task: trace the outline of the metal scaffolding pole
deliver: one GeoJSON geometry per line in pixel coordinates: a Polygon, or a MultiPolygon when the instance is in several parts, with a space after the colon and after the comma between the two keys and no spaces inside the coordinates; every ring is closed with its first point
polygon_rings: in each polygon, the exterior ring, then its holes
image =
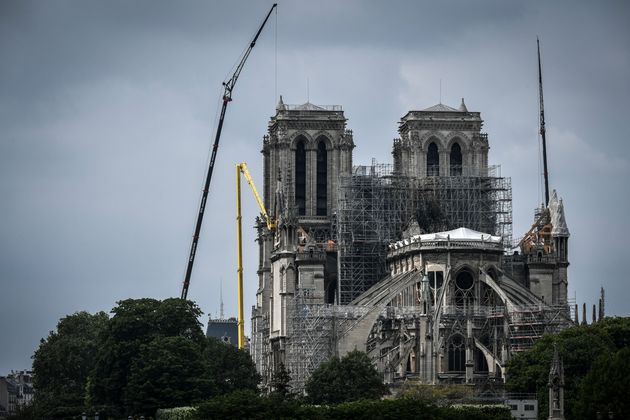
{"type": "Polygon", "coordinates": [[[395,174],[393,165],[374,163],[370,166],[354,167],[352,175],[341,178],[336,228],[337,241],[339,249],[339,304],[349,303],[386,275],[385,258],[388,244],[400,239],[402,232],[413,218],[425,231],[432,232],[464,227],[502,237],[506,249],[512,245],[512,199],[510,179],[497,176],[499,167],[491,167],[483,171],[475,170],[476,176],[456,176],[409,178],[395,174]]]}

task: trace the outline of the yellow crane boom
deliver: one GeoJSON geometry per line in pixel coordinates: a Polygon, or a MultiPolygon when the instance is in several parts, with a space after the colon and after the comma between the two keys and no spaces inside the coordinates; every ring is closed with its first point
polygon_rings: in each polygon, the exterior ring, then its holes
{"type": "Polygon", "coordinates": [[[243,174],[253,193],[260,209],[261,214],[266,223],[267,227],[270,231],[275,229],[275,224],[271,219],[266,210],[263,201],[258,193],[253,180],[248,170],[246,163],[238,163],[236,166],[236,203],[237,243],[237,278],[238,300],[238,319],[237,323],[238,335],[238,348],[242,349],[245,343],[244,324],[243,278],[242,247],[241,198],[241,174],[243,174]]]}

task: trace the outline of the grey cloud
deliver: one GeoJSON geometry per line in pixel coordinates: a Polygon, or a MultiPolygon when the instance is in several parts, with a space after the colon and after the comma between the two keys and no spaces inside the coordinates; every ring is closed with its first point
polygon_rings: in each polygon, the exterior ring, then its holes
{"type": "MultiPolygon", "coordinates": [[[[222,82],[271,4],[257,1],[184,2],[124,1],[56,2],[0,1],[0,309],[0,331],[10,339],[0,355],[0,373],[26,367],[39,339],[53,329],[59,317],[78,310],[109,310],[119,298],[148,296],[163,297],[179,295],[222,82]]],[[[502,163],[502,174],[513,178],[515,236],[527,229],[538,201],[537,128],[536,34],[542,39],[552,182],[564,199],[571,236],[570,292],[580,301],[594,302],[601,283],[608,289],[610,313],[629,315],[622,263],[627,256],[623,241],[630,233],[629,200],[623,189],[630,152],[624,125],[629,110],[629,5],[625,2],[493,2],[438,2],[291,1],[281,3],[278,16],[278,91],[290,103],[305,102],[308,77],[312,103],[342,104],[356,137],[355,163],[366,164],[373,157],[388,163],[398,120],[409,108],[422,108],[438,103],[440,78],[444,85],[443,102],[456,107],[463,95],[470,109],[482,112],[491,143],[491,163],[502,163]]],[[[246,65],[229,108],[190,293],[206,313],[218,310],[217,282],[222,279],[227,313],[235,314],[234,163],[246,160],[257,180],[261,171],[260,144],[269,117],[274,111],[274,16],[246,65]]],[[[257,253],[252,229],[245,229],[246,307],[252,305],[256,286],[257,253]]],[[[250,197],[245,199],[244,220],[252,221],[258,211],[250,197]]]]}

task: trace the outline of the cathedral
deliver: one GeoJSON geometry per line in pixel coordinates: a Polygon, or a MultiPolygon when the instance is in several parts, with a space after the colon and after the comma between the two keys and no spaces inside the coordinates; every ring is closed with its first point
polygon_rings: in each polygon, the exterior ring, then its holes
{"type": "Polygon", "coordinates": [[[342,356],[355,349],[367,352],[387,384],[411,379],[426,384],[454,383],[469,384],[505,381],[505,367],[512,354],[530,347],[543,333],[558,331],[572,324],[567,294],[568,234],[563,203],[554,190],[548,203],[535,211],[532,227],[518,240],[512,240],[512,193],[510,179],[500,176],[499,167],[488,165],[489,142],[480,113],[469,111],[463,99],[458,109],[442,104],[405,114],[399,122],[399,136],[392,144],[393,163],[353,166],[354,139],[341,106],[289,105],[280,99],[263,140],[264,204],[277,226],[271,231],[258,219],[259,264],[256,303],[252,309],[251,354],[265,384],[269,384],[275,371],[282,365],[291,373],[293,390],[301,390],[313,370],[332,356],[342,356]]]}

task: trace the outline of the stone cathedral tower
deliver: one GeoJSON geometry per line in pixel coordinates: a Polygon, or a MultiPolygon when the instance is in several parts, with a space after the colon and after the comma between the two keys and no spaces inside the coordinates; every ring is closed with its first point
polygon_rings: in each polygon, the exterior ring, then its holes
{"type": "Polygon", "coordinates": [[[458,110],[443,104],[439,104],[420,111],[410,111],[401,119],[399,131],[401,136],[395,143],[393,152],[395,169],[402,175],[415,178],[429,176],[487,176],[488,164],[488,136],[480,131],[483,125],[479,112],[469,112],[463,100],[458,110]]]}
{"type": "Polygon", "coordinates": [[[263,141],[264,205],[277,221],[278,228],[274,234],[259,226],[259,285],[256,305],[253,309],[251,353],[264,372],[272,372],[283,362],[291,325],[291,306],[298,295],[309,303],[334,303],[337,278],[336,248],[333,238],[331,216],[335,213],[340,175],[349,175],[352,170],[352,151],[354,147],[352,132],[346,129],[346,119],[340,106],[317,106],[310,103],[295,106],[284,104],[281,97],[274,116],[269,121],[268,132],[263,141]]]}
{"type": "Polygon", "coordinates": [[[277,225],[271,232],[262,221],[258,220],[259,261],[257,299],[252,311],[251,354],[267,388],[273,387],[273,375],[283,366],[290,372],[293,390],[300,392],[314,369],[334,355],[342,356],[356,348],[367,352],[386,381],[393,383],[413,378],[427,384],[448,383],[474,383],[502,380],[511,354],[531,347],[544,332],[557,331],[571,324],[566,291],[569,235],[562,202],[554,192],[548,208],[537,211],[534,225],[516,245],[512,241],[512,193],[510,179],[501,177],[497,166],[488,165],[489,145],[480,112],[469,112],[463,100],[458,109],[441,104],[404,114],[399,125],[400,138],[393,141],[393,164],[352,167],[353,137],[341,106],[285,105],[281,97],[263,140],[263,203],[277,225]]]}

